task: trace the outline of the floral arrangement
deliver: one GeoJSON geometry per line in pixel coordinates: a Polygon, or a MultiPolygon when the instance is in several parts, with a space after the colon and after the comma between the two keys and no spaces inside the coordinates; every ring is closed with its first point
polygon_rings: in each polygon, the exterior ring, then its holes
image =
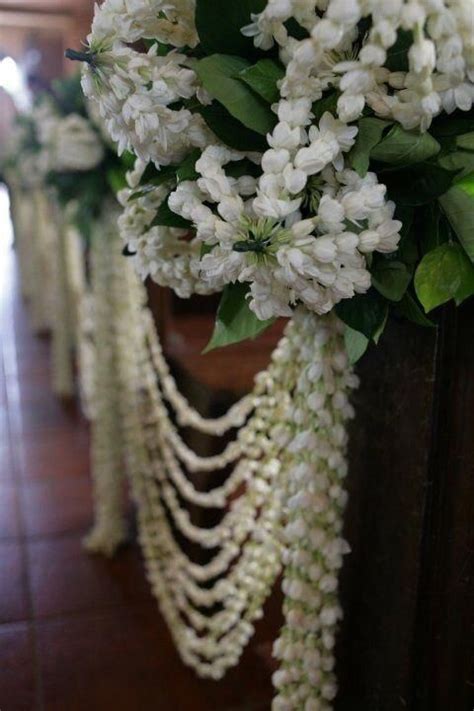
{"type": "Polygon", "coordinates": [[[149,275],[158,283],[172,287],[180,296],[223,291],[223,313],[214,345],[225,344],[238,329],[240,337],[253,336],[277,316],[290,316],[298,303],[321,315],[334,309],[348,327],[346,341],[354,360],[371,340],[378,340],[390,312],[429,327],[426,312],[448,300],[462,301],[474,291],[471,173],[474,169],[472,6],[468,0],[348,1],[232,0],[221,7],[210,1],[159,3],[142,0],[134,4],[105,2],[97,9],[86,51],[69,55],[84,60],[83,89],[96,104],[109,133],[121,149],[135,153],[138,161],[128,177],[129,187],[119,196],[125,208],[120,223],[122,235],[142,277],[149,275]],[[232,328],[225,316],[230,309],[240,317],[240,328],[232,328]]]}
{"type": "MultiPolygon", "coordinates": [[[[183,297],[223,292],[209,349],[256,336],[279,316],[291,319],[266,371],[257,376],[254,391],[217,420],[203,419],[181,395],[163,357],[155,330],[141,300],[121,307],[130,317],[117,319],[115,350],[123,391],[120,406],[129,471],[138,508],[140,536],[152,588],[184,661],[203,676],[218,678],[237,663],[277,574],[284,567],[285,623],[273,650],[281,665],[275,676],[274,711],[330,711],[337,690],[333,649],[341,611],[337,597],[337,572],[349,547],[342,537],[347,419],[353,415],[348,393],[358,384],[351,366],[382,333],[389,316],[403,317],[429,328],[433,323],[426,314],[452,299],[458,305],[474,293],[474,30],[471,0],[178,0],[107,0],[97,8],[86,49],[66,54],[84,63],[81,86],[119,150],[137,157],[118,198],[124,209],[118,223],[125,247],[142,279],[149,277],[183,297]],[[199,457],[181,439],[176,423],[219,436],[235,428],[237,437],[217,457],[199,457]],[[233,469],[224,483],[205,493],[196,488],[189,473],[233,469]],[[186,504],[222,509],[221,521],[211,529],[193,523],[186,504]],[[205,566],[191,561],[179,543],[178,536],[218,552],[205,566]]],[[[97,487],[100,523],[89,545],[110,553],[124,534],[117,502],[110,482],[97,487]]]]}
{"type": "Polygon", "coordinates": [[[32,112],[31,120],[34,126],[44,184],[51,187],[63,211],[67,210],[69,222],[76,224],[85,239],[89,239],[93,223],[114,204],[116,193],[125,182],[124,177],[127,167],[131,165],[129,155],[118,156],[113,143],[103,130],[100,117],[84,99],[78,76],[55,81],[51,92],[40,95],[32,112]]]}

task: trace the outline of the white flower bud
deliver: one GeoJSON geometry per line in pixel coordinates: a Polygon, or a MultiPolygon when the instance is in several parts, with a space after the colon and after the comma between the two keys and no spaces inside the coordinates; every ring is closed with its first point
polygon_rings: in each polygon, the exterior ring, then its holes
{"type": "Polygon", "coordinates": [[[265,152],[262,158],[262,170],[267,173],[280,174],[288,164],[290,159],[290,152],[286,149],[270,149],[265,152]]]}
{"type": "Polygon", "coordinates": [[[436,52],[434,43],[430,40],[425,39],[414,44],[409,48],[408,56],[411,69],[416,73],[420,74],[425,70],[431,73],[434,69],[436,65],[436,52]]]}
{"type": "Polygon", "coordinates": [[[337,253],[337,249],[335,243],[334,238],[327,236],[323,236],[318,238],[314,241],[313,250],[313,254],[317,260],[323,263],[330,263],[334,261],[337,253]]]}

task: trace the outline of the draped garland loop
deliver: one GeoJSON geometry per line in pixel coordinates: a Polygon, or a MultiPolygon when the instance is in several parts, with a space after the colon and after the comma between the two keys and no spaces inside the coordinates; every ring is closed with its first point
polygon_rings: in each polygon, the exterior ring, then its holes
{"type": "MultiPolygon", "coordinates": [[[[340,323],[332,316],[318,317],[301,308],[294,314],[265,371],[258,374],[253,392],[217,420],[205,420],[180,395],[163,356],[151,313],[144,304],[144,292],[124,261],[107,296],[121,291],[107,327],[116,344],[114,349],[121,388],[119,401],[125,457],[137,507],[139,534],[149,580],[183,660],[201,676],[219,679],[237,662],[253,633],[255,621],[261,617],[263,605],[284,565],[285,625],[274,647],[282,668],[273,677],[278,691],[274,708],[283,708],[288,699],[331,699],[335,689],[333,650],[335,630],[341,614],[337,599],[337,572],[348,547],[342,537],[342,514],[347,498],[342,484],[347,473],[345,421],[354,414],[347,398],[357,383],[344,349],[340,323]],[[228,459],[191,456],[196,471],[216,472],[218,484],[201,492],[181,463],[182,452],[190,453],[170,419],[168,408],[177,402],[184,423],[198,422],[197,429],[219,436],[237,425],[238,437],[229,445],[235,453],[234,465],[222,484],[221,470],[228,459]],[[195,509],[220,509],[219,521],[213,526],[202,525],[202,517],[195,509]],[[192,559],[190,546],[193,542],[209,552],[207,558],[192,559]]],[[[119,518],[114,515],[119,528],[109,528],[109,540],[96,528],[87,545],[110,551],[124,537],[119,518]]],[[[108,482],[102,477],[102,487],[97,489],[99,522],[102,496],[114,510],[111,488],[121,489],[117,480],[108,482]]],[[[98,385],[110,412],[117,411],[116,393],[101,379],[98,385]]]]}

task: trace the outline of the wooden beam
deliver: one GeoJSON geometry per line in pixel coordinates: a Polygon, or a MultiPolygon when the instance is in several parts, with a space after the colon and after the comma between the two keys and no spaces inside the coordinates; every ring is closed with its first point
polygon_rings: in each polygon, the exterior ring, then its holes
{"type": "Polygon", "coordinates": [[[69,14],[52,12],[39,12],[21,11],[5,9],[0,6],[0,27],[17,27],[36,28],[58,30],[70,30],[74,23],[74,17],[69,14]]]}

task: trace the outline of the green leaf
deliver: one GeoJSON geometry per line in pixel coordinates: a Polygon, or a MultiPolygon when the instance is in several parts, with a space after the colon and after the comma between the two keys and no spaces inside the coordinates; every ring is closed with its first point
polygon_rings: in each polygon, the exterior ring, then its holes
{"type": "Polygon", "coordinates": [[[275,124],[277,119],[275,115],[267,104],[247,86],[236,78],[242,70],[249,66],[248,60],[221,54],[215,54],[200,60],[194,66],[195,70],[201,80],[204,87],[212,97],[221,103],[231,115],[252,131],[265,135],[271,131],[275,124]]]}
{"type": "Polygon", "coordinates": [[[413,228],[414,216],[414,207],[397,204],[394,217],[402,222],[402,227],[400,233],[401,237],[398,248],[398,259],[407,265],[412,265],[418,261],[418,249],[416,239],[417,236],[413,228]]]}
{"type": "Polygon", "coordinates": [[[419,243],[422,256],[423,255],[433,250],[437,247],[451,239],[452,233],[450,226],[446,218],[440,209],[439,202],[426,207],[421,214],[421,225],[422,229],[418,230],[419,243]]]}
{"type": "Polygon", "coordinates": [[[163,178],[171,169],[175,174],[175,169],[170,166],[167,166],[159,170],[152,162],[149,162],[144,170],[140,179],[140,185],[151,183],[157,179],[163,178]]]}
{"type": "Polygon", "coordinates": [[[389,309],[387,304],[387,306],[383,320],[380,324],[374,334],[372,340],[377,344],[378,344],[387,324],[389,313],[389,309]]]}
{"type": "Polygon", "coordinates": [[[196,0],[195,20],[200,42],[206,54],[220,53],[247,56],[251,56],[257,53],[253,44],[252,38],[247,38],[242,34],[241,29],[252,22],[251,14],[261,12],[266,4],[266,0],[226,0],[222,3],[215,0],[196,0]]]}
{"type": "Polygon", "coordinates": [[[140,181],[140,187],[130,195],[129,200],[134,200],[144,196],[148,193],[151,192],[161,185],[169,181],[176,182],[176,166],[163,166],[159,172],[155,170],[154,177],[146,179],[148,178],[144,173],[140,181]]]}
{"type": "Polygon", "coordinates": [[[407,292],[399,304],[397,304],[397,312],[406,319],[424,327],[428,327],[432,328],[436,326],[423,312],[418,303],[412,295],[407,292]]]}
{"type": "Polygon", "coordinates": [[[413,33],[409,30],[399,30],[398,33],[397,39],[394,45],[388,49],[385,64],[386,68],[393,72],[404,72],[408,71],[408,51],[413,43],[413,33]]]}
{"type": "Polygon", "coordinates": [[[166,199],[159,208],[150,226],[150,227],[159,226],[163,226],[187,229],[192,228],[192,223],[188,220],[173,212],[170,208],[166,199]]]}
{"type": "Polygon", "coordinates": [[[474,197],[474,172],[473,172],[458,182],[457,185],[469,195],[469,196],[474,197]]]}
{"type": "Polygon", "coordinates": [[[122,189],[127,187],[127,182],[124,170],[119,168],[112,168],[107,171],[106,176],[107,181],[110,187],[114,193],[118,193],[122,189]]]}
{"type": "Polygon", "coordinates": [[[176,180],[176,166],[162,166],[159,171],[153,163],[149,163],[146,167],[140,179],[140,187],[131,195],[130,199],[134,199],[140,197],[156,187],[161,185],[170,180],[176,180]]]}
{"type": "Polygon", "coordinates": [[[454,298],[458,304],[474,293],[474,267],[470,262],[460,245],[450,242],[441,245],[424,256],[417,269],[415,276],[415,291],[426,312],[428,312],[454,298]]]}
{"type": "Polygon", "coordinates": [[[247,84],[256,93],[269,103],[274,103],[278,101],[279,97],[279,92],[277,84],[284,76],[284,70],[281,65],[270,59],[263,59],[258,61],[255,65],[249,67],[240,72],[239,78],[247,84]]]}
{"type": "Polygon", "coordinates": [[[368,338],[361,333],[347,326],[346,325],[344,333],[344,338],[346,350],[350,364],[355,364],[362,356],[366,351],[370,342],[368,338]]]}
{"type": "Polygon", "coordinates": [[[365,335],[368,339],[372,339],[385,321],[388,309],[388,304],[373,288],[366,294],[358,294],[350,299],[345,299],[335,306],[335,310],[340,319],[347,325],[353,329],[365,335]]]}
{"type": "Polygon", "coordinates": [[[359,131],[357,137],[356,142],[349,155],[350,162],[353,168],[361,177],[365,176],[369,168],[370,156],[371,152],[381,140],[384,132],[391,123],[372,117],[362,118],[359,122],[359,131]]]}
{"type": "Polygon", "coordinates": [[[405,206],[419,206],[433,201],[446,193],[453,184],[457,174],[435,164],[427,163],[423,163],[411,167],[410,172],[398,171],[384,174],[384,181],[387,186],[389,196],[397,204],[405,206]]]}
{"type": "Polygon", "coordinates": [[[470,151],[474,151],[474,131],[465,134],[457,137],[456,142],[457,146],[463,149],[470,151]]]}
{"type": "Polygon", "coordinates": [[[191,180],[196,180],[199,176],[195,169],[195,165],[197,161],[201,155],[201,150],[198,148],[196,148],[187,156],[181,164],[176,170],[176,176],[179,182],[191,180]]]}
{"type": "Polygon", "coordinates": [[[400,167],[404,167],[425,161],[439,153],[441,146],[429,133],[419,133],[415,131],[406,131],[400,125],[395,125],[381,141],[375,146],[371,152],[371,158],[381,162],[400,167]]]}
{"type": "Polygon", "coordinates": [[[210,95],[222,104],[234,118],[238,119],[244,126],[260,134],[265,135],[272,130],[277,120],[276,116],[268,105],[246,85],[237,78],[241,71],[249,66],[249,62],[243,58],[219,54],[216,54],[205,58],[194,64],[194,68],[204,87],[210,95]]]}
{"type": "Polygon", "coordinates": [[[88,116],[83,93],[80,84],[80,72],[71,76],[57,79],[52,82],[53,95],[57,103],[57,107],[61,112],[65,116],[73,113],[77,113],[83,116],[88,116]]]}
{"type": "Polygon", "coordinates": [[[411,280],[411,274],[407,268],[402,262],[391,260],[381,260],[376,265],[372,273],[372,284],[380,294],[391,301],[397,302],[401,300],[406,291],[411,280]]]}
{"type": "Polygon", "coordinates": [[[211,253],[215,246],[216,245],[210,245],[205,243],[201,243],[200,250],[200,259],[201,259],[207,254],[211,253]]]}
{"type": "Polygon", "coordinates": [[[210,341],[203,352],[206,353],[216,348],[233,344],[248,339],[254,339],[274,322],[274,319],[262,321],[250,310],[247,297],[250,287],[246,284],[235,283],[226,286],[223,292],[217,313],[214,331],[210,341]]]}
{"type": "Polygon", "coordinates": [[[333,91],[312,104],[312,112],[314,116],[314,122],[318,123],[323,115],[328,111],[332,114],[336,114],[337,104],[339,94],[337,91],[333,91]]]}
{"type": "Polygon", "coordinates": [[[268,147],[265,138],[261,135],[243,126],[241,122],[235,119],[224,107],[214,101],[211,105],[200,107],[199,112],[209,127],[222,142],[231,148],[242,151],[264,151],[268,147]]]}
{"type": "Polygon", "coordinates": [[[136,157],[131,151],[125,150],[120,157],[120,161],[123,166],[126,170],[132,170],[134,167],[136,161],[136,157]]]}
{"type": "Polygon", "coordinates": [[[463,187],[462,183],[452,187],[447,193],[440,198],[440,204],[471,261],[474,261],[474,197],[463,187]]]}
{"type": "Polygon", "coordinates": [[[439,158],[438,162],[440,166],[448,170],[455,171],[458,173],[455,179],[456,182],[474,171],[474,153],[467,151],[458,150],[447,154],[439,158]]]}

